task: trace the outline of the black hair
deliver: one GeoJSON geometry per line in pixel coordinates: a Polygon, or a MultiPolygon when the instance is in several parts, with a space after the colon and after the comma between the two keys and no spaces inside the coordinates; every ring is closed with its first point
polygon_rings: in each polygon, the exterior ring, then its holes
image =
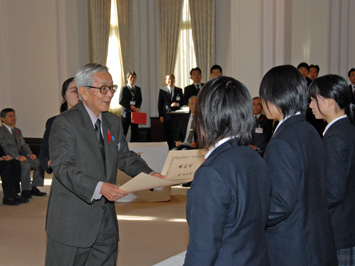
{"type": "Polygon", "coordinates": [[[201,69],[198,67],[194,68],[193,67],[190,71],[190,76],[192,76],[192,72],[197,70],[197,72],[198,70],[200,74],[202,74],[201,69]]]}
{"type": "Polygon", "coordinates": [[[66,93],[68,89],[69,85],[73,80],[74,82],[74,77],[70,77],[72,78],[69,78],[65,81],[64,82],[62,86],[61,94],[62,98],[62,103],[60,107],[60,113],[64,112],[64,111],[68,110],[68,106],[66,101],[65,98],[66,93]]]}
{"type": "Polygon", "coordinates": [[[127,79],[132,75],[134,75],[136,78],[137,76],[135,71],[129,71],[128,73],[127,71],[126,78],[127,79]]]}
{"type": "Polygon", "coordinates": [[[0,113],[1,118],[5,118],[7,114],[7,113],[11,112],[15,112],[15,110],[11,108],[5,108],[1,110],[1,115],[0,113]]]}
{"type": "Polygon", "coordinates": [[[165,76],[165,80],[167,76],[171,76],[175,81],[175,77],[174,74],[168,74],[165,76]]]}
{"type": "Polygon", "coordinates": [[[217,65],[213,65],[210,70],[210,71],[212,75],[212,71],[216,69],[220,70],[221,73],[223,73],[222,68],[221,66],[216,64],[217,65]]]}
{"type": "Polygon", "coordinates": [[[219,76],[205,84],[203,90],[201,90],[197,97],[196,108],[196,127],[201,147],[207,148],[212,146],[220,140],[227,137],[230,137],[237,140],[239,144],[246,145],[250,142],[252,129],[254,124],[252,113],[251,97],[247,88],[240,82],[232,78],[223,76],[219,76]]]}
{"type": "Polygon", "coordinates": [[[266,73],[263,78],[260,85],[259,93],[262,100],[266,105],[266,108],[269,110],[268,102],[274,104],[282,113],[284,118],[295,114],[300,111],[304,115],[307,105],[307,85],[306,81],[298,70],[294,66],[290,65],[281,65],[273,68],[266,73]]]}
{"type": "Polygon", "coordinates": [[[311,67],[312,68],[316,68],[319,74],[320,69],[318,65],[313,65],[312,63],[309,67],[309,71],[311,67]]]}
{"type": "Polygon", "coordinates": [[[309,65],[307,63],[303,62],[302,62],[297,66],[297,70],[298,70],[302,67],[305,67],[309,72],[309,65]]]}
{"type": "Polygon", "coordinates": [[[354,72],[355,72],[355,68],[351,68],[348,73],[348,77],[350,77],[351,73],[354,72]]]}
{"type": "Polygon", "coordinates": [[[326,75],[315,79],[312,83],[309,89],[309,93],[311,97],[315,99],[319,110],[319,105],[317,95],[321,96],[321,97],[333,99],[338,105],[340,109],[343,109],[350,119],[353,125],[355,122],[355,107],[354,96],[351,89],[344,78],[338,75],[326,75]]]}

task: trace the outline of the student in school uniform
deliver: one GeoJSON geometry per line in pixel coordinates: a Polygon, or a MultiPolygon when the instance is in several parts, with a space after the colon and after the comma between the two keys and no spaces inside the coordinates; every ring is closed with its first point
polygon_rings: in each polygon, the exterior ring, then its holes
{"type": "Polygon", "coordinates": [[[303,265],[322,266],[337,265],[336,253],[332,233],[326,197],[325,180],[325,169],[326,165],[325,148],[319,135],[311,124],[305,121],[303,114],[305,113],[307,100],[307,84],[299,71],[295,67],[288,65],[274,67],[268,71],[263,78],[260,87],[260,95],[266,116],[270,119],[275,119],[279,121],[274,133],[265,150],[264,159],[271,171],[272,187],[271,199],[268,217],[267,234],[266,236],[270,261],[270,265],[305,266],[303,265]]]}
{"type": "Polygon", "coordinates": [[[265,266],[269,265],[266,244],[266,234],[265,230],[268,212],[271,189],[271,184],[267,167],[260,156],[249,146],[253,125],[251,98],[247,88],[240,82],[232,78],[221,76],[208,82],[198,96],[196,107],[196,127],[202,147],[210,149],[205,157],[206,160],[196,172],[190,189],[188,193],[186,207],[186,216],[189,226],[189,242],[184,265],[230,265],[265,266]]]}
{"type": "Polygon", "coordinates": [[[325,75],[314,80],[310,88],[311,101],[310,106],[314,114],[317,119],[324,119],[328,124],[323,133],[323,141],[325,145],[327,162],[326,175],[326,182],[327,196],[337,255],[339,266],[348,265],[355,265],[355,129],[354,125],[355,121],[355,106],[351,96],[352,92],[343,77],[336,75],[325,75]]]}

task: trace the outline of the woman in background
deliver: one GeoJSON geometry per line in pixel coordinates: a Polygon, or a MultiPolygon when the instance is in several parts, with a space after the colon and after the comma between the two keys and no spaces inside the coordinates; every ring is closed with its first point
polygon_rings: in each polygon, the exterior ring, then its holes
{"type": "Polygon", "coordinates": [[[344,78],[336,75],[325,75],[314,80],[310,88],[311,101],[310,106],[314,114],[317,119],[324,119],[328,124],[323,133],[323,141],[325,145],[327,161],[326,176],[326,181],[327,197],[330,210],[330,214],[339,266],[348,265],[355,265],[355,129],[354,125],[355,119],[355,106],[352,100],[352,92],[344,78]]]}
{"type": "Polygon", "coordinates": [[[261,157],[249,145],[254,122],[252,114],[251,97],[246,87],[238,81],[228,77],[220,76],[208,82],[198,96],[196,107],[196,126],[201,145],[209,150],[205,157],[206,160],[195,173],[191,188],[188,192],[186,207],[186,216],[189,226],[190,237],[184,265],[246,265],[250,266],[259,265],[269,265],[267,252],[265,232],[271,187],[268,170],[261,157]]]}
{"type": "Polygon", "coordinates": [[[265,150],[264,159],[271,172],[272,190],[268,221],[267,235],[266,235],[270,261],[270,265],[304,266],[309,265],[316,266],[327,266],[337,265],[336,255],[326,199],[325,178],[325,169],[326,165],[325,148],[319,135],[312,125],[306,122],[303,115],[306,109],[307,97],[307,85],[305,80],[295,67],[288,65],[273,68],[264,75],[260,87],[260,94],[266,115],[270,119],[277,119],[279,122],[272,137],[265,150]]]}
{"type": "MultiPolygon", "coordinates": [[[[68,79],[63,83],[61,93],[63,99],[60,108],[60,113],[64,112],[64,111],[68,110],[74,106],[79,102],[78,89],[76,85],[73,77],[68,79]]],[[[51,127],[54,120],[57,117],[55,116],[48,119],[46,123],[46,128],[43,137],[41,145],[39,157],[40,163],[43,169],[48,173],[52,173],[51,162],[50,163],[48,141],[51,127]]]]}

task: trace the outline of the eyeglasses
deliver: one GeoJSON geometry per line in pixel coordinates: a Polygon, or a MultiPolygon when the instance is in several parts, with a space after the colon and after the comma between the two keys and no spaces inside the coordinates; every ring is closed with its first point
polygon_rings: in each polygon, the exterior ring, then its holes
{"type": "Polygon", "coordinates": [[[107,94],[108,90],[109,91],[110,89],[111,93],[115,93],[117,91],[118,87],[117,85],[110,85],[112,86],[106,85],[104,85],[100,87],[90,86],[86,86],[84,87],[90,88],[99,89],[101,94],[107,94]]]}

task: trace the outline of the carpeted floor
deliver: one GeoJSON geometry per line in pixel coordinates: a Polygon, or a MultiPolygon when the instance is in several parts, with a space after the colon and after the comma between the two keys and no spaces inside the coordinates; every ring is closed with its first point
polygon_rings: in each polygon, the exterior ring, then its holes
{"type": "MultiPolygon", "coordinates": [[[[150,266],[182,252],[185,250],[188,242],[188,227],[185,218],[186,188],[179,186],[172,187],[171,200],[167,202],[147,203],[116,203],[116,208],[118,216],[120,237],[119,248],[118,265],[123,266],[150,266]]],[[[46,246],[45,221],[48,196],[44,197],[33,197],[29,203],[16,206],[7,206],[0,204],[0,265],[13,266],[35,266],[44,265],[46,246]]],[[[48,193],[50,188],[51,176],[47,176],[45,186],[42,190],[48,193]]],[[[0,189],[0,196],[2,201],[2,189],[0,189]]]]}

